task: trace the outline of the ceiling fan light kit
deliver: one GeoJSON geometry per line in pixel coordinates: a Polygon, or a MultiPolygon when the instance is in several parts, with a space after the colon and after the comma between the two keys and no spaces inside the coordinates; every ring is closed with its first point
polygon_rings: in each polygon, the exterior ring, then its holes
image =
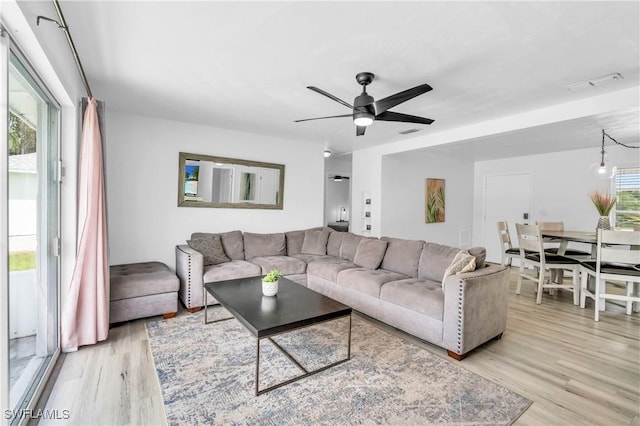
{"type": "Polygon", "coordinates": [[[367,93],[366,87],[373,82],[375,75],[370,72],[361,72],[356,75],[356,80],[362,87],[362,93],[354,99],[353,106],[331,94],[323,90],[313,86],[307,86],[307,88],[331,99],[351,109],[353,114],[347,114],[332,116],[307,119],[295,120],[295,122],[300,122],[331,118],[352,117],[353,121],[356,126],[356,136],[361,136],[365,134],[366,127],[372,124],[375,120],[413,123],[430,125],[435,120],[401,113],[393,112],[388,110],[393,107],[420,95],[432,90],[431,86],[424,84],[415,87],[392,95],[377,101],[367,93]]]}
{"type": "Polygon", "coordinates": [[[372,124],[374,120],[374,115],[366,112],[357,112],[353,114],[353,120],[355,125],[356,123],[356,126],[368,126],[372,124]]]}

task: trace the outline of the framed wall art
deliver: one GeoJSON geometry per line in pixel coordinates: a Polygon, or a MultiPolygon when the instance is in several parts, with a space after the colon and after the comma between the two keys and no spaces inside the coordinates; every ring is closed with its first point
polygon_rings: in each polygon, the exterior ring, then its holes
{"type": "Polygon", "coordinates": [[[434,223],[445,222],[445,179],[429,178],[425,178],[425,223],[434,223]]]}

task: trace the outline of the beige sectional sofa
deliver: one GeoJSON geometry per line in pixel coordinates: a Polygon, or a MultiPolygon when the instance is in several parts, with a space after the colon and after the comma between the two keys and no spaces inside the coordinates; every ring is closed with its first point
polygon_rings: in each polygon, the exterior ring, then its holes
{"type": "MultiPolygon", "coordinates": [[[[454,358],[461,359],[471,350],[493,338],[500,338],[506,327],[509,270],[502,266],[485,262],[485,248],[470,248],[469,253],[475,257],[476,270],[442,277],[461,249],[423,241],[383,237],[379,239],[323,228],[316,228],[282,233],[258,234],[235,231],[218,234],[193,233],[191,240],[218,237],[229,261],[205,266],[203,255],[187,245],[176,246],[176,271],[180,281],[179,298],[190,312],[198,310],[203,306],[203,283],[265,274],[270,269],[277,268],[289,279],[350,306],[360,312],[443,348],[454,358]]],[[[218,303],[209,295],[206,304],[218,303]]]]}

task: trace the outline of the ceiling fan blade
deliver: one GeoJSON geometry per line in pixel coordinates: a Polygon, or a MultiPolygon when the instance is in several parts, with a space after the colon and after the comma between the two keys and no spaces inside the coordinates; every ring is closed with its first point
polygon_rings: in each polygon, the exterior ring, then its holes
{"type": "Polygon", "coordinates": [[[427,84],[423,84],[413,88],[397,93],[377,101],[375,103],[376,114],[380,114],[397,105],[413,98],[420,95],[428,92],[432,90],[432,87],[427,84]]]}
{"type": "Polygon", "coordinates": [[[323,90],[313,86],[307,86],[307,88],[318,93],[323,95],[347,107],[353,110],[353,106],[346,102],[327,92],[323,90]]]}
{"type": "Polygon", "coordinates": [[[316,120],[332,118],[352,117],[352,114],[343,114],[345,115],[341,115],[322,117],[306,119],[294,120],[294,122],[300,122],[316,120]]]}
{"type": "Polygon", "coordinates": [[[425,124],[429,125],[434,122],[434,120],[427,118],[420,117],[396,112],[386,111],[381,114],[376,116],[374,120],[401,122],[416,123],[421,124],[425,124]]]}
{"type": "Polygon", "coordinates": [[[366,126],[357,126],[356,129],[356,136],[361,136],[365,134],[366,126]]]}

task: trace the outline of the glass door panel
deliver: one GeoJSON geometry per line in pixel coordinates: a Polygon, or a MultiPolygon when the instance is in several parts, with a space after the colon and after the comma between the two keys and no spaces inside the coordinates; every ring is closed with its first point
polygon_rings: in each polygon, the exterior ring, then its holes
{"type": "Polygon", "coordinates": [[[7,150],[8,160],[8,212],[9,328],[9,389],[10,405],[16,415],[14,422],[20,421],[21,411],[27,408],[45,378],[45,374],[58,350],[58,273],[57,242],[59,227],[59,206],[57,169],[58,159],[58,109],[22,60],[11,51],[9,65],[9,114],[7,150]]]}

